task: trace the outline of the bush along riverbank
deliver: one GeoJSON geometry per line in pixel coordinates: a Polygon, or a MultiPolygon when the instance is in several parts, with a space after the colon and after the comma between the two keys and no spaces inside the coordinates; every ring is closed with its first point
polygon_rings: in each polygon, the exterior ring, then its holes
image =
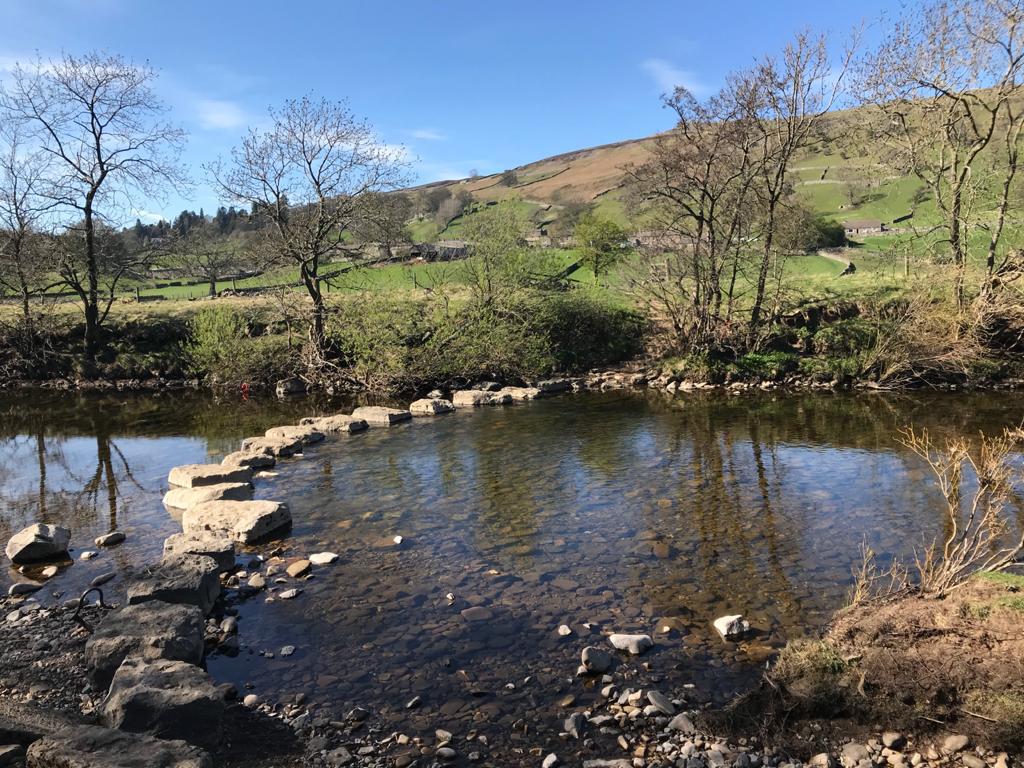
{"type": "MultiPolygon", "coordinates": [[[[966,442],[935,448],[926,437],[907,433],[908,445],[931,459],[937,474],[972,460],[979,471],[977,517],[950,535],[941,558],[925,558],[915,581],[899,566],[879,573],[869,552],[857,577],[852,608],[840,613],[822,640],[791,643],[769,667],[762,686],[723,709],[711,706],[710,692],[691,687],[667,690],[658,663],[658,647],[674,641],[669,625],[647,635],[585,624],[550,629],[580,649],[579,666],[560,671],[564,719],[548,724],[524,712],[501,743],[475,731],[450,732],[440,720],[432,733],[405,733],[357,701],[344,711],[331,711],[287,690],[258,695],[219,684],[200,667],[207,653],[238,654],[246,633],[237,608],[245,600],[303,601],[303,583],[339,560],[335,552],[292,552],[286,542],[292,519],[287,500],[259,499],[261,473],[286,471],[291,458],[316,449],[318,443],[367,429],[388,429],[417,417],[437,419],[456,409],[505,406],[569,390],[569,381],[552,381],[539,388],[473,389],[414,401],[408,409],[362,406],[350,414],[310,417],[247,439],[220,463],[173,467],[164,504],[180,516],[182,530],[164,541],[162,560],[130,578],[123,603],[112,572],[95,583],[108,594],[103,606],[35,600],[74,542],[73,531],[39,523],[11,537],[5,553],[24,577],[10,589],[0,636],[0,732],[6,764],[53,766],[252,766],[581,765],[591,768],[700,768],[940,766],[1011,768],[1021,751],[1024,636],[1020,629],[1024,577],[1014,576],[1024,542],[1004,546],[1007,463],[1016,435],[986,441],[978,454],[966,442]]],[[[724,644],[756,641],[758,630],[739,616],[723,616],[714,623],[724,644]]],[[[127,542],[113,530],[76,556],[91,559],[127,542]]],[[[396,536],[381,545],[400,549],[419,545],[396,536]]],[[[296,649],[285,645],[271,653],[286,660],[296,649]]],[[[528,678],[508,685],[536,685],[528,678]]]]}

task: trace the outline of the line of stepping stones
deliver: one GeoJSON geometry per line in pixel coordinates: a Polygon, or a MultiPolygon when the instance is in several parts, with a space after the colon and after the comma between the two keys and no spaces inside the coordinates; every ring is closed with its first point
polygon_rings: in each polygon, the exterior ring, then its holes
{"type": "MultiPolygon", "coordinates": [[[[419,416],[437,416],[460,408],[510,404],[570,390],[571,382],[557,379],[534,387],[508,387],[455,391],[451,400],[435,396],[417,400],[406,409],[371,406],[358,407],[350,414],[303,418],[298,425],[269,428],[263,436],[244,439],[239,450],[226,456],[220,464],[192,464],[171,468],[163,504],[180,515],[182,531],[165,539],[162,560],[129,584],[126,605],[109,613],[85,644],[85,662],[94,686],[109,691],[98,709],[104,726],[82,726],[32,743],[26,755],[28,768],[63,765],[122,766],[128,753],[136,765],[201,768],[213,765],[206,750],[218,746],[229,686],[218,686],[203,669],[205,622],[221,593],[221,575],[235,570],[236,545],[255,545],[291,525],[291,512],[286,502],[254,499],[253,473],[274,466],[279,459],[292,456],[329,435],[361,432],[372,426],[392,426],[419,416]]],[[[330,563],[336,556],[324,552],[318,563],[330,563]]]]}

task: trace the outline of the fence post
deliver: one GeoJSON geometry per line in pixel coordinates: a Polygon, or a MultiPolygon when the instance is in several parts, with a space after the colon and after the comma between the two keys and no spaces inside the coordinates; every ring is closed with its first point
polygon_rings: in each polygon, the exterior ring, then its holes
{"type": "Polygon", "coordinates": [[[137,285],[135,289],[136,299],[137,303],[141,303],[141,298],[140,289],[137,285]]]}

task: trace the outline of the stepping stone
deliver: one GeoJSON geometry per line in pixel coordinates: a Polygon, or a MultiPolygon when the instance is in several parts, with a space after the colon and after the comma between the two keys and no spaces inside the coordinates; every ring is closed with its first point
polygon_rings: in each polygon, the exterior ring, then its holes
{"type": "Polygon", "coordinates": [[[300,425],[309,425],[321,432],[328,433],[354,433],[365,431],[368,427],[367,421],[343,413],[330,416],[318,417],[306,417],[300,420],[300,425]]]}
{"type": "Polygon", "coordinates": [[[352,413],[353,418],[364,420],[371,425],[380,425],[387,426],[406,421],[412,418],[412,414],[407,410],[377,406],[363,406],[355,409],[352,413]]]}
{"type": "Polygon", "coordinates": [[[159,659],[149,661],[129,656],[119,667],[113,677],[108,694],[101,706],[101,717],[106,726],[133,733],[144,733],[163,739],[179,739],[200,746],[214,748],[219,745],[225,705],[223,693],[213,682],[207,673],[198,667],[182,661],[159,659]]]}
{"type": "Polygon", "coordinates": [[[266,500],[252,501],[212,501],[199,504],[185,511],[182,518],[183,529],[187,533],[207,532],[225,536],[239,543],[251,544],[290,524],[292,520],[288,506],[283,503],[266,500]]]}
{"type": "Polygon", "coordinates": [[[438,415],[453,412],[455,408],[451,401],[439,398],[418,399],[410,404],[409,411],[414,415],[438,415]]]}
{"type": "Polygon", "coordinates": [[[221,462],[223,466],[233,466],[248,467],[252,469],[265,469],[273,467],[276,463],[276,459],[274,455],[269,453],[261,453],[250,451],[241,450],[227,454],[221,462]]]}
{"type": "Polygon", "coordinates": [[[163,496],[163,505],[174,509],[185,510],[204,502],[222,500],[242,501],[251,499],[253,494],[253,487],[249,482],[243,483],[221,483],[190,488],[172,488],[163,496]]]}
{"type": "Polygon", "coordinates": [[[505,387],[498,391],[498,395],[509,395],[515,401],[525,401],[537,399],[542,395],[540,389],[532,387],[505,387]]]}
{"type": "Polygon", "coordinates": [[[35,562],[65,557],[70,539],[70,530],[59,526],[44,524],[35,524],[23,529],[9,539],[6,548],[6,555],[12,562],[19,564],[35,562]]]}
{"type": "Polygon", "coordinates": [[[452,401],[455,407],[477,407],[485,405],[503,405],[511,403],[512,399],[511,395],[498,392],[491,392],[483,390],[462,390],[454,393],[452,401]]]}
{"type": "Polygon", "coordinates": [[[168,659],[199,665],[202,661],[204,650],[204,616],[197,606],[152,601],[139,604],[126,606],[107,615],[85,643],[85,662],[94,685],[102,689],[107,689],[117,669],[127,656],[137,656],[145,660],[168,659]]]}
{"type": "Polygon", "coordinates": [[[308,445],[322,441],[324,438],[324,434],[309,425],[301,425],[297,426],[281,426],[268,429],[265,434],[268,439],[288,442],[291,441],[297,441],[304,445],[308,445]]]}
{"type": "Polygon", "coordinates": [[[132,734],[93,725],[64,727],[59,733],[39,739],[28,747],[26,755],[26,768],[212,768],[213,762],[206,752],[183,741],[163,741],[147,735],[132,734]]]}
{"type": "MultiPolygon", "coordinates": [[[[133,605],[154,601],[198,606],[205,616],[209,614],[220,592],[219,570],[216,561],[206,556],[185,554],[167,557],[150,573],[132,582],[128,589],[128,604],[133,605]]],[[[209,502],[214,503],[247,503],[243,502],[209,502]]]]}
{"type": "Polygon", "coordinates": [[[164,558],[187,554],[208,556],[216,562],[220,572],[228,572],[235,566],[235,556],[236,550],[234,541],[225,535],[202,531],[196,532],[173,534],[164,541],[164,558]]]}
{"type": "Polygon", "coordinates": [[[226,483],[249,483],[252,478],[252,470],[247,467],[233,467],[220,464],[190,464],[173,468],[169,473],[168,480],[171,485],[188,488],[226,483]]]}
{"type": "Polygon", "coordinates": [[[264,436],[246,438],[242,441],[240,450],[243,452],[263,454],[277,458],[290,456],[301,451],[302,447],[302,440],[294,440],[272,439],[264,436]]]}

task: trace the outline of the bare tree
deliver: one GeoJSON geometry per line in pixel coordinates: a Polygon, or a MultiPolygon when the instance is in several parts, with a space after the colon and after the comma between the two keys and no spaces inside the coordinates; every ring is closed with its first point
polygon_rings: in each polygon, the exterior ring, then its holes
{"type": "Polygon", "coordinates": [[[243,253],[238,242],[218,235],[208,221],[189,227],[187,232],[174,238],[169,247],[169,254],[165,261],[177,272],[183,276],[192,277],[202,277],[208,284],[210,298],[217,295],[216,283],[253,263],[251,255],[243,253]]]}
{"type": "Polygon", "coordinates": [[[57,60],[15,66],[10,84],[0,91],[0,105],[4,118],[24,125],[52,161],[46,195],[72,214],[73,226],[81,230],[83,244],[81,270],[76,269],[85,318],[85,362],[91,368],[100,345],[100,329],[105,316],[100,295],[100,250],[97,243],[97,226],[102,219],[131,206],[134,195],[152,196],[170,186],[181,186],[186,182],[177,160],[184,141],[184,132],[163,120],[165,109],[151,88],[158,74],[149,65],[135,65],[119,56],[91,53],[79,57],[66,55],[57,60]]]}
{"type": "MultiPolygon", "coordinates": [[[[1019,144],[1024,118],[1020,103],[1024,62],[1024,8],[1019,0],[936,0],[921,7],[915,7],[893,22],[881,43],[861,63],[858,88],[877,115],[875,131],[887,150],[886,160],[897,172],[915,174],[928,188],[943,219],[940,246],[948,247],[949,259],[954,268],[954,296],[959,311],[966,309],[966,273],[970,235],[975,228],[988,229],[985,292],[1009,264],[1010,250],[1002,264],[997,264],[1011,199],[1011,187],[1017,171],[1019,144]],[[995,217],[976,208],[979,198],[996,199],[995,217]]],[[[932,236],[932,229],[917,234],[932,236]]]]}
{"type": "Polygon", "coordinates": [[[285,262],[296,265],[313,305],[309,317],[310,364],[317,367],[325,360],[326,344],[322,265],[338,260],[358,258],[357,250],[347,242],[346,235],[364,214],[364,204],[370,194],[398,188],[403,180],[404,164],[398,152],[382,144],[367,123],[356,118],[345,103],[305,97],[286,101],[282,108],[270,110],[271,127],[251,130],[227,161],[221,159],[206,169],[224,198],[247,205],[264,225],[257,231],[264,236],[263,246],[285,262]]]}
{"type": "Polygon", "coordinates": [[[46,158],[40,152],[28,150],[23,145],[17,125],[11,124],[0,130],[0,191],[0,290],[19,296],[26,329],[30,331],[33,326],[29,300],[52,284],[53,268],[47,257],[49,252],[47,240],[40,227],[45,217],[53,207],[53,202],[42,195],[42,188],[46,178],[46,158]]]}

